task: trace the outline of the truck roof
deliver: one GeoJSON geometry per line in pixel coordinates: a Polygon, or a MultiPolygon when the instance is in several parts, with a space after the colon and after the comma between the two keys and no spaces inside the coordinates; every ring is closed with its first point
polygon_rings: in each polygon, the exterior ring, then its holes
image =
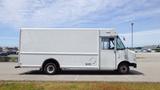
{"type": "Polygon", "coordinates": [[[115,30],[114,28],[22,28],[19,30],[88,30],[86,31],[91,30],[95,30],[100,31],[100,36],[117,36],[118,35],[115,30]]]}
{"type": "Polygon", "coordinates": [[[27,30],[25,29],[30,30],[38,30],[36,29],[41,30],[45,30],[43,29],[48,30],[113,30],[114,31],[116,29],[112,28],[21,28],[21,30],[27,30]]]}

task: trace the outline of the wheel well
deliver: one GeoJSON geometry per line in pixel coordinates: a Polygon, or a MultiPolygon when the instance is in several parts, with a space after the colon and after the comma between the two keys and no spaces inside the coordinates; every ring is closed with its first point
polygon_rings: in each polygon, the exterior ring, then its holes
{"type": "Polygon", "coordinates": [[[123,61],[119,63],[118,68],[121,64],[125,64],[129,65],[131,64],[127,61],[123,61]]]}
{"type": "Polygon", "coordinates": [[[56,68],[60,68],[60,66],[57,60],[52,58],[48,59],[47,59],[43,62],[42,66],[42,70],[44,66],[48,63],[53,63],[58,67],[56,68]]]}

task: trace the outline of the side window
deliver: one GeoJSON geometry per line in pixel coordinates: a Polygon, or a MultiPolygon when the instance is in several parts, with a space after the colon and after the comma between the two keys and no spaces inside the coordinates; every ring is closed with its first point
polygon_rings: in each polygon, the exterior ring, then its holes
{"type": "Polygon", "coordinates": [[[101,49],[103,50],[114,49],[114,38],[102,37],[101,40],[101,49]]]}
{"type": "Polygon", "coordinates": [[[105,37],[102,37],[101,40],[101,49],[104,50],[108,49],[109,45],[109,39],[105,37]]]}

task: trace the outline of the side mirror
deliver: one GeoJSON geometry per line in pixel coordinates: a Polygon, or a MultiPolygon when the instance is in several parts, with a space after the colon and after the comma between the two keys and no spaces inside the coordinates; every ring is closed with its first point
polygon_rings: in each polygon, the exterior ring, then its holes
{"type": "Polygon", "coordinates": [[[124,36],[123,39],[124,42],[126,40],[124,36]]]}

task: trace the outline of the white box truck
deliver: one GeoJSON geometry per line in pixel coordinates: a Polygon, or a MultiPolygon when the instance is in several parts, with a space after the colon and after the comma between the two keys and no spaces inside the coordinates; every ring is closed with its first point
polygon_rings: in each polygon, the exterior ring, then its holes
{"type": "Polygon", "coordinates": [[[19,55],[18,64],[15,68],[38,68],[48,74],[54,74],[59,70],[117,70],[121,73],[124,74],[129,72],[131,66],[136,68],[137,66],[135,58],[135,54],[133,51],[126,49],[124,45],[118,35],[113,29],[101,28],[23,28],[20,30],[19,55]]]}

